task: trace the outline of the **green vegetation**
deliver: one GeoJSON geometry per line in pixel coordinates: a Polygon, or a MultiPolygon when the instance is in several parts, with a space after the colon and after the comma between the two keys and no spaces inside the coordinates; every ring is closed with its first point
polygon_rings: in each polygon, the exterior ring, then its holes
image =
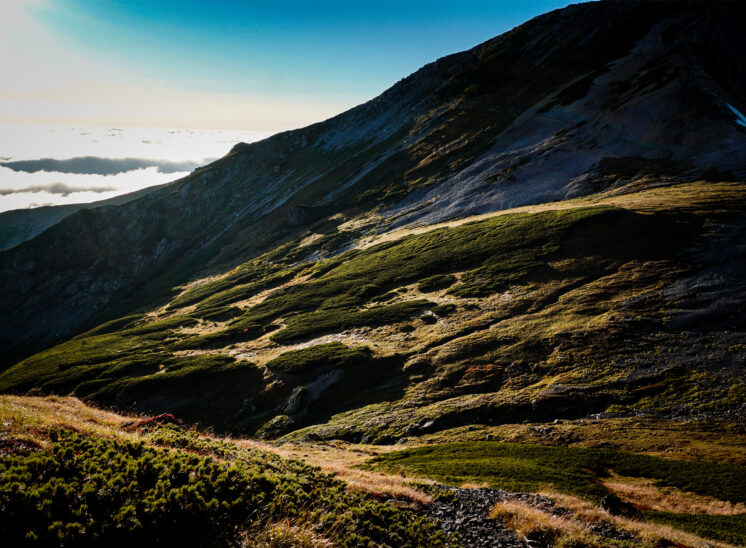
{"type": "Polygon", "coordinates": [[[286,352],[266,363],[266,368],[291,373],[317,371],[322,368],[326,369],[354,365],[369,361],[372,353],[368,347],[362,346],[351,348],[337,342],[308,347],[300,350],[286,352]]]}
{"type": "Polygon", "coordinates": [[[450,303],[446,304],[433,307],[431,310],[436,316],[444,317],[451,314],[457,310],[457,305],[450,303]]]}
{"type": "Polygon", "coordinates": [[[370,462],[384,468],[405,470],[416,475],[430,477],[449,484],[459,485],[466,482],[477,483],[486,482],[493,487],[517,491],[537,491],[547,488],[597,501],[607,493],[595,480],[595,476],[603,476],[608,469],[625,476],[655,479],[661,484],[733,502],[746,502],[746,466],[705,462],[673,460],[606,449],[595,449],[486,442],[463,442],[413,448],[380,455],[370,462]]]}
{"type": "Polygon", "coordinates": [[[100,379],[88,385],[83,384],[79,387],[80,395],[107,405],[125,407],[131,402],[137,402],[140,409],[145,409],[151,412],[172,412],[191,422],[212,425],[220,430],[240,427],[249,417],[240,422],[235,416],[246,396],[260,393],[265,386],[261,372],[254,364],[219,355],[206,355],[176,358],[168,362],[168,369],[154,374],[117,379],[100,379]]]}
{"type": "Polygon", "coordinates": [[[296,273],[298,269],[290,269],[281,264],[276,264],[258,259],[240,266],[225,276],[221,277],[216,280],[192,287],[177,297],[169,304],[170,308],[174,309],[199,303],[198,309],[206,310],[251,297],[262,290],[283,282],[291,277],[296,273]]]}
{"type": "Polygon", "coordinates": [[[421,310],[434,306],[434,303],[424,300],[417,300],[385,305],[381,305],[358,311],[342,308],[337,308],[322,310],[288,318],[285,329],[281,330],[270,337],[274,342],[285,343],[307,337],[365,326],[391,325],[408,319],[421,310]]]}
{"type": "Polygon", "coordinates": [[[135,314],[126,316],[113,320],[104,323],[95,328],[88,331],[82,336],[85,337],[110,333],[129,328],[134,326],[136,323],[144,318],[144,314],[135,314]]]}
{"type": "Polygon", "coordinates": [[[451,272],[466,270],[461,282],[451,287],[450,292],[459,297],[483,296],[506,289],[509,285],[562,276],[547,266],[545,262],[561,253],[562,257],[574,254],[584,257],[602,254],[608,262],[653,256],[664,256],[690,236],[692,226],[665,216],[642,216],[618,208],[598,207],[499,216],[453,228],[444,228],[380,244],[365,250],[355,250],[318,264],[311,280],[291,286],[249,309],[220,332],[193,339],[186,344],[193,348],[234,341],[249,340],[263,334],[263,326],[281,317],[286,317],[287,328],[273,335],[273,341],[284,342],[324,332],[366,325],[377,325],[405,320],[410,305],[398,304],[361,310],[361,307],[400,286],[426,279],[450,280],[451,272]],[[663,240],[668,241],[665,249],[659,244],[663,240]]]}
{"type": "Polygon", "coordinates": [[[175,329],[183,327],[191,327],[198,324],[198,320],[193,317],[179,315],[156,321],[139,325],[125,331],[122,333],[128,336],[132,336],[162,333],[175,329]]]}
{"type": "Polygon", "coordinates": [[[210,370],[214,368],[219,368],[235,362],[235,358],[226,355],[218,354],[197,354],[199,355],[185,356],[169,360],[164,366],[164,370],[167,372],[179,371],[183,374],[189,371],[210,370]]]}
{"type": "Polygon", "coordinates": [[[380,545],[385,546],[444,546],[447,540],[435,524],[410,512],[377,501],[368,496],[347,490],[344,484],[301,463],[258,452],[233,449],[231,463],[219,460],[226,450],[223,443],[211,443],[171,427],[164,432],[155,431],[153,443],[179,448],[170,450],[147,446],[143,441],[119,441],[62,430],[50,430],[50,450],[0,457],[0,534],[6,544],[14,546],[46,546],[51,545],[102,546],[162,545],[239,546],[242,534],[250,539],[269,523],[282,521],[311,526],[325,537],[342,546],[380,545]]]}
{"type": "Polygon", "coordinates": [[[426,293],[441,290],[451,286],[457,281],[456,277],[451,274],[443,274],[432,276],[423,280],[418,284],[417,289],[421,292],[426,293]]]}
{"type": "Polygon", "coordinates": [[[644,515],[647,519],[665,524],[669,526],[708,538],[725,542],[739,546],[746,546],[746,514],[726,515],[692,514],[684,514],[656,511],[643,511],[644,515]]]}
{"type": "MultiPolygon", "coordinates": [[[[46,393],[75,394],[99,403],[148,412],[173,412],[186,419],[241,433],[255,432],[283,410],[294,389],[314,381],[309,375],[325,368],[342,368],[344,375],[307,409],[306,420],[322,421],[357,406],[425,395],[430,409],[415,419],[415,408],[402,401],[402,414],[393,420],[368,420],[362,410],[359,417],[370,431],[362,432],[347,427],[330,434],[356,440],[366,436],[389,441],[404,434],[410,423],[447,414],[457,421],[456,408],[438,405],[438,399],[496,389],[503,377],[520,390],[550,370],[544,362],[556,343],[548,340],[540,324],[527,329],[502,324],[512,332],[495,336],[488,325],[555,299],[570,284],[581,285],[610,274],[629,261],[666,258],[691,237],[698,224],[681,215],[642,215],[618,208],[603,206],[525,214],[509,214],[408,236],[364,249],[351,250],[316,263],[303,262],[321,247],[343,245],[345,237],[329,234],[301,247],[291,241],[219,278],[188,289],[168,305],[177,315],[127,317],[31,357],[0,374],[0,390],[22,391],[37,388],[46,393]],[[402,343],[387,360],[344,354],[361,350],[322,346],[323,360],[292,354],[269,361],[266,380],[259,369],[246,362],[235,362],[227,354],[241,354],[235,346],[245,344],[250,353],[255,339],[268,335],[272,342],[286,344],[358,328],[386,326],[372,338],[392,328],[414,333],[406,339],[428,351],[452,339],[445,363],[402,371],[402,364],[412,357],[402,343]],[[480,315],[480,305],[460,298],[489,295],[519,285],[519,292],[541,290],[534,299],[508,299],[480,322],[466,322],[452,333],[441,334],[437,318],[449,316],[457,321],[480,315]],[[397,300],[412,283],[448,289],[456,303],[438,304],[425,300],[397,300]],[[272,289],[252,306],[242,301],[272,289]],[[293,370],[291,384],[273,381],[293,370]],[[412,380],[425,370],[431,372],[415,386],[412,380]],[[415,329],[422,323],[434,325],[428,330],[415,329]],[[528,373],[522,363],[538,364],[528,373]],[[205,357],[183,356],[195,350],[205,357]],[[532,333],[520,341],[516,333],[532,333]],[[471,365],[486,366],[472,373],[471,365]],[[554,284],[561,289],[543,290],[554,284]]],[[[595,367],[599,354],[586,344],[566,368],[604,374],[604,367],[595,367]]],[[[577,316],[601,315],[607,310],[597,307],[583,311],[579,306],[577,316]]],[[[512,416],[519,420],[530,410],[517,405],[512,416]]],[[[465,409],[464,418],[479,413],[465,409]]],[[[574,318],[573,314],[563,316],[564,322],[574,318]]],[[[427,356],[421,364],[433,364],[427,356]]]]}

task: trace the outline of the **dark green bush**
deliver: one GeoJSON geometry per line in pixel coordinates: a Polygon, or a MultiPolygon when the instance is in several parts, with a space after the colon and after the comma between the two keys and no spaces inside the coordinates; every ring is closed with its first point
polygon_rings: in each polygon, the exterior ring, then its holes
{"type": "Polygon", "coordinates": [[[447,316],[451,314],[456,311],[457,307],[455,304],[450,303],[446,304],[440,305],[430,309],[434,314],[441,317],[447,316]]]}
{"type": "Polygon", "coordinates": [[[339,342],[317,345],[294,351],[286,352],[266,363],[266,368],[283,371],[289,373],[304,373],[321,368],[333,368],[359,364],[369,361],[372,354],[367,346],[349,347],[339,342]]]}
{"type": "Polygon", "coordinates": [[[450,274],[440,274],[426,278],[418,284],[417,288],[420,292],[427,293],[441,290],[451,286],[456,282],[456,277],[450,274]]]}
{"type": "Polygon", "coordinates": [[[177,449],[150,448],[142,442],[126,442],[86,436],[67,430],[51,431],[52,448],[45,452],[0,457],[0,536],[4,546],[221,546],[239,546],[239,535],[274,519],[309,524],[340,546],[444,546],[446,538],[435,524],[412,513],[347,490],[344,484],[301,463],[254,451],[224,448],[229,444],[209,441],[171,426],[153,434],[153,442],[177,449]],[[229,456],[233,461],[224,463],[213,456],[229,456]]]}

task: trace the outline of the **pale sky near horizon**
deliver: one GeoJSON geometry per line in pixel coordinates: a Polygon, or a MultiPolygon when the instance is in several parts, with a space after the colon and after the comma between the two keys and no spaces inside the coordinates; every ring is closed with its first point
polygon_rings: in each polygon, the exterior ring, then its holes
{"type": "Polygon", "coordinates": [[[470,48],[539,14],[569,4],[563,0],[445,1],[432,0],[404,1],[228,1],[1,0],[0,5],[0,56],[3,60],[3,84],[0,88],[0,122],[33,122],[45,124],[106,125],[169,128],[194,128],[272,132],[299,127],[325,119],[371,98],[421,66],[444,55],[470,48]]]}
{"type": "Polygon", "coordinates": [[[357,1],[329,0],[226,1],[222,0],[0,0],[0,204],[0,211],[41,206],[94,202],[186,176],[194,167],[226,154],[237,141],[253,142],[274,133],[321,121],[370,99],[425,64],[450,53],[465,50],[545,12],[569,4],[566,0],[357,1]]]}

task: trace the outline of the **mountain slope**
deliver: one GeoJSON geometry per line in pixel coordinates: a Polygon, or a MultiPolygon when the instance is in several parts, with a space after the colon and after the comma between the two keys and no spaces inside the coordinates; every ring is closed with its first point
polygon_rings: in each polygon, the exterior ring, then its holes
{"type": "Polygon", "coordinates": [[[220,438],[181,426],[169,416],[131,418],[85,405],[75,398],[2,396],[0,402],[0,529],[13,545],[123,545],[135,541],[173,545],[177,542],[210,546],[358,546],[372,541],[377,546],[523,546],[522,537],[563,545],[652,547],[667,545],[726,548],[742,544],[746,536],[743,445],[744,434],[726,439],[713,433],[712,426],[687,423],[675,429],[664,428],[673,445],[684,449],[694,441],[703,455],[697,461],[673,459],[671,454],[652,456],[609,448],[589,448],[576,440],[573,447],[543,447],[514,443],[481,442],[412,446],[394,451],[384,446],[314,443],[274,445],[236,438],[220,438]],[[598,498],[611,491],[627,499],[625,488],[654,506],[635,516],[615,515],[598,507],[598,498]],[[491,488],[455,488],[413,479],[414,474],[434,477],[452,486],[468,481],[490,484],[491,488]],[[723,450],[731,451],[728,464],[716,460],[723,450]],[[624,477],[625,471],[646,479],[624,477]]]}
{"type": "Polygon", "coordinates": [[[0,511],[0,531],[7,546],[127,546],[137,543],[147,546],[194,545],[212,547],[260,546],[353,547],[362,545],[388,547],[457,546],[433,520],[381,499],[380,494],[350,489],[343,482],[298,460],[285,458],[236,440],[220,440],[182,427],[171,417],[154,417],[140,421],[88,407],[73,399],[4,398],[0,397],[0,511]]]}
{"type": "Polygon", "coordinates": [[[301,235],[309,229],[333,234],[343,222],[357,219],[359,230],[378,232],[413,223],[426,223],[525,204],[584,195],[636,181],[641,186],[702,178],[740,178],[745,166],[744,128],[738,123],[746,79],[744,61],[733,52],[742,50],[744,8],[737,4],[601,2],[574,6],[542,16],[475,48],[427,65],[372,101],[320,124],[281,134],[251,145],[237,145],[226,157],[128,204],[77,212],[35,238],[0,254],[0,280],[6,289],[0,308],[8,326],[0,336],[5,365],[101,321],[167,300],[174,286],[206,273],[218,273],[301,235]]]}
{"type": "Polygon", "coordinates": [[[744,414],[744,300],[746,187],[740,183],[690,183],[619,196],[610,195],[537,206],[528,211],[509,211],[450,226],[420,229],[326,258],[329,248],[355,238],[355,233],[309,234],[217,277],[186,287],[165,306],[110,322],[23,361],[0,374],[1,390],[72,393],[102,404],[151,412],[167,412],[223,430],[269,437],[367,439],[383,443],[471,424],[498,424],[580,418],[595,414],[716,417],[736,419],[744,414]]]}
{"type": "Polygon", "coordinates": [[[108,199],[89,203],[72,204],[52,206],[44,206],[26,209],[11,210],[0,213],[0,250],[8,249],[33,238],[50,227],[55,225],[65,218],[82,209],[88,209],[108,205],[120,205],[137,199],[153,191],[162,185],[158,185],[108,199]]]}

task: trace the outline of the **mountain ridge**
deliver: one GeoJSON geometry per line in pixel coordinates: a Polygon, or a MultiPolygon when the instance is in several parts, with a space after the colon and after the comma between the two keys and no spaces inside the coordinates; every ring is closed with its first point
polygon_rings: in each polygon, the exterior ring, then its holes
{"type": "Polygon", "coordinates": [[[107,199],[88,203],[66,204],[12,210],[0,212],[0,250],[9,249],[23,242],[31,239],[59,222],[66,217],[81,209],[88,209],[108,205],[120,205],[136,199],[158,188],[163,185],[156,185],[107,199]]]}
{"type": "MultiPolygon", "coordinates": [[[[605,2],[572,6],[542,16],[470,50],[428,64],[371,101],[324,122],[274,136],[259,143],[236,145],[226,157],[123,207],[77,213],[31,241],[0,254],[0,275],[10,294],[0,305],[11,326],[2,336],[6,364],[103,321],[168,298],[173,286],[208,272],[235,265],[316,225],[334,233],[337,217],[372,219],[364,228],[375,233],[414,223],[428,223],[531,203],[583,195],[635,181],[634,188],[713,176],[713,165],[737,178],[744,164],[742,134],[727,103],[691,109],[653,133],[661,148],[683,140],[685,156],[635,156],[649,145],[616,144],[619,134],[612,126],[609,149],[594,143],[610,125],[607,88],[617,85],[610,75],[631,73],[668,46],[682,52],[675,29],[696,20],[721,30],[720,36],[728,36],[743,10],[734,5],[711,6],[605,2]],[[703,140],[691,141],[691,121],[720,128],[704,132],[709,150],[691,153],[703,140]],[[576,117],[592,102],[587,112],[602,117],[580,124],[576,117]],[[490,71],[507,66],[513,76],[504,80],[490,71]],[[563,84],[547,88],[531,83],[551,81],[552,76],[563,84]],[[559,54],[556,47],[563,33],[568,36],[559,54]],[[525,90],[517,99],[509,99],[515,89],[525,90]],[[679,126],[665,141],[659,136],[679,126]],[[547,63],[554,67],[547,76],[542,69],[547,63]]],[[[743,87],[743,71],[736,63],[725,71],[716,41],[684,57],[703,60],[688,71],[707,81],[706,66],[731,96],[743,87]]],[[[660,96],[682,98],[681,90],[689,80],[671,79],[650,91],[648,82],[637,83],[634,76],[627,92],[636,101],[666,103],[660,96]]],[[[650,119],[651,109],[638,108],[638,115],[621,112],[625,120],[650,119]]],[[[627,121],[631,134],[639,138],[639,127],[627,121]]],[[[699,35],[686,37],[694,46],[703,42],[699,35]]]]}
{"type": "Polygon", "coordinates": [[[199,538],[214,546],[617,546],[729,548],[746,544],[746,113],[745,5],[733,3],[607,1],[576,5],[545,14],[485,43],[426,65],[376,98],[326,121],[250,144],[236,144],[227,156],[126,204],[81,210],[12,249],[1,253],[0,414],[0,532],[17,543],[182,543],[199,538]]]}

